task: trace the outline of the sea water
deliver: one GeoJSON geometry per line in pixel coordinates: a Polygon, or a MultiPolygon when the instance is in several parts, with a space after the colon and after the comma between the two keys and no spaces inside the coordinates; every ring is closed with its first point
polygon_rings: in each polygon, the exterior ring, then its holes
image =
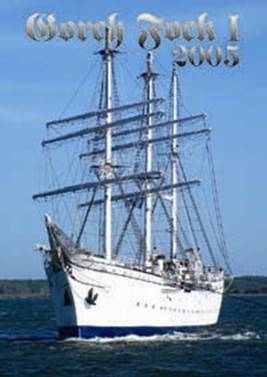
{"type": "Polygon", "coordinates": [[[129,336],[122,338],[81,340],[77,339],[59,340],[57,336],[54,313],[50,300],[23,299],[7,300],[0,301],[0,377],[48,376],[59,377],[63,376],[82,377],[114,376],[118,377],[143,376],[147,377],[152,376],[166,377],[183,376],[189,377],[200,376],[210,376],[214,377],[225,376],[232,377],[236,376],[245,377],[267,376],[267,297],[255,297],[225,298],[219,322],[216,326],[202,328],[189,334],[179,333],[168,335],[148,337],[129,336]]]}

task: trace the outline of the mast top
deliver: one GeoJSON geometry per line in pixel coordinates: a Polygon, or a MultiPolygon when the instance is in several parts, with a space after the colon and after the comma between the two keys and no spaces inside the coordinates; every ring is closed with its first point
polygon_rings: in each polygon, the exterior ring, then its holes
{"type": "Polygon", "coordinates": [[[112,40],[112,30],[111,26],[106,26],[105,29],[105,43],[104,48],[98,51],[97,53],[101,55],[102,55],[103,60],[110,56],[112,57],[114,54],[120,52],[112,48],[111,44],[112,40]]]}
{"type": "Polygon", "coordinates": [[[147,56],[147,74],[150,75],[153,73],[153,55],[152,51],[148,51],[147,56]]]}
{"type": "Polygon", "coordinates": [[[147,69],[146,72],[143,73],[139,76],[142,77],[145,81],[149,81],[151,79],[153,80],[158,77],[158,74],[154,72],[153,71],[154,56],[152,51],[148,51],[147,53],[146,60],[146,65],[147,69]]]}

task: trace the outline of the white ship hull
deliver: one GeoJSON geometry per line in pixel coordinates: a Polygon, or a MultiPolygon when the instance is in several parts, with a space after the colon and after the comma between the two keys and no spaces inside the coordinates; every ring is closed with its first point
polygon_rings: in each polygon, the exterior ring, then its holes
{"type": "Polygon", "coordinates": [[[135,270],[109,263],[99,258],[95,258],[86,264],[83,260],[83,267],[73,264],[70,272],[63,270],[54,273],[51,265],[47,265],[46,270],[51,290],[52,299],[55,307],[57,323],[61,337],[83,337],[88,338],[98,336],[104,337],[121,336],[132,334],[143,335],[151,335],[184,330],[197,326],[213,325],[217,322],[222,302],[223,284],[223,277],[219,280],[212,283],[212,290],[200,289],[186,290],[171,286],[160,276],[135,270]],[[88,303],[86,299],[90,289],[97,297],[94,304],[88,303]]]}

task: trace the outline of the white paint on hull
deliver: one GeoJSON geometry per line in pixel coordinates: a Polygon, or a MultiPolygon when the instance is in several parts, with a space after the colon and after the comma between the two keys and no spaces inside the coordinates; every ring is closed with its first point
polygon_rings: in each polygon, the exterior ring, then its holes
{"type": "Polygon", "coordinates": [[[79,326],[122,327],[140,326],[161,327],[177,327],[213,325],[217,322],[222,302],[223,286],[223,279],[213,282],[212,290],[193,290],[189,292],[166,284],[162,277],[116,266],[107,265],[105,261],[97,264],[91,263],[85,268],[72,265],[71,273],[64,271],[54,272],[50,266],[46,269],[56,313],[58,327],[79,326]],[[90,287],[98,296],[95,305],[90,305],[85,301],[90,287]],[[64,296],[67,289],[73,301],[71,305],[64,305],[64,296]]]}

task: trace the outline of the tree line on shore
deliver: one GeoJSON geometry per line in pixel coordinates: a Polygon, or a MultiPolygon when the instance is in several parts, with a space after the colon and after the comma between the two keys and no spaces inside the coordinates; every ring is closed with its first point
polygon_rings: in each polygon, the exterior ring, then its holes
{"type": "Polygon", "coordinates": [[[15,279],[9,279],[5,280],[0,280],[0,298],[20,298],[37,297],[44,298],[49,296],[49,291],[48,282],[45,280],[35,280],[27,279],[23,280],[15,279]]]}
{"type": "MultiPolygon", "coordinates": [[[[5,280],[0,280],[0,298],[47,298],[49,295],[49,289],[47,280],[43,280],[41,279],[37,280],[25,279],[27,280],[11,279],[7,279],[5,280]]],[[[230,294],[267,294],[267,276],[243,276],[235,278],[231,287],[227,293],[230,294]]]]}

